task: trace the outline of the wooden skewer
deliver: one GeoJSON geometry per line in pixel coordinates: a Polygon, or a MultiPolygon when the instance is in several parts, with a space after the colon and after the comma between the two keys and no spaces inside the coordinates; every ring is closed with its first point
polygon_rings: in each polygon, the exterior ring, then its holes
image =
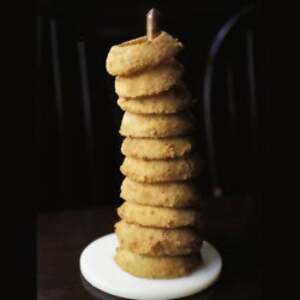
{"type": "Polygon", "coordinates": [[[159,26],[159,12],[157,9],[153,8],[147,13],[146,18],[146,25],[147,39],[151,41],[152,40],[160,33],[159,26]]]}

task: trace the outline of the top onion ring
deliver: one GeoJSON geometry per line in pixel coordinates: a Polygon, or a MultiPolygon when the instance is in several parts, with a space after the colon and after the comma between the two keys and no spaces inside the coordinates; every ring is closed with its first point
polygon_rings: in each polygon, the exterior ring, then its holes
{"type": "Polygon", "coordinates": [[[182,43],[181,43],[163,30],[156,38],[150,41],[146,36],[140,37],[111,47],[106,60],[106,68],[109,74],[114,76],[119,75],[129,75],[143,70],[148,67],[156,65],[176,55],[183,47],[182,43]]]}

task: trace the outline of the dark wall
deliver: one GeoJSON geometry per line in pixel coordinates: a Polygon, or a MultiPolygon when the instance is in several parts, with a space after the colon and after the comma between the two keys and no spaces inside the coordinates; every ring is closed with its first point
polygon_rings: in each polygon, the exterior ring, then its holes
{"type": "MultiPolygon", "coordinates": [[[[203,74],[209,48],[216,33],[227,19],[251,1],[140,1],[77,1],[39,1],[37,17],[37,82],[36,105],[37,109],[36,122],[40,172],[40,193],[39,210],[44,211],[54,209],[76,208],[114,203],[118,204],[119,190],[122,178],[119,169],[122,159],[120,152],[121,138],[118,133],[122,113],[116,104],[116,96],[113,90],[113,79],[105,72],[105,59],[110,47],[115,44],[145,34],[145,14],[153,5],[161,11],[161,27],[181,40],[185,45],[185,49],[179,57],[186,67],[186,79],[194,97],[199,99],[199,117],[201,115],[203,84],[203,74]],[[85,53],[88,86],[89,102],[84,101],[82,85],[82,71],[79,59],[82,48],[85,53]]],[[[198,117],[201,125],[202,119],[198,117]]]]}

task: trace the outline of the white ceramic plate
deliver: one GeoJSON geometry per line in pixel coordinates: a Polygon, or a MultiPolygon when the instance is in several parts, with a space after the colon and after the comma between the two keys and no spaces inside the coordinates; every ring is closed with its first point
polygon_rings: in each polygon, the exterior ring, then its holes
{"type": "Polygon", "coordinates": [[[221,271],[222,265],[222,260],[220,255],[216,249],[208,242],[204,241],[201,251],[203,263],[199,268],[189,275],[180,278],[172,279],[145,279],[136,277],[129,274],[118,267],[113,258],[115,254],[115,250],[118,244],[115,234],[109,234],[94,241],[87,246],[82,253],[80,259],[80,269],[82,274],[86,281],[96,288],[112,295],[130,299],[145,300],[161,300],[182,298],[199,292],[207,288],[216,281],[221,271]]]}

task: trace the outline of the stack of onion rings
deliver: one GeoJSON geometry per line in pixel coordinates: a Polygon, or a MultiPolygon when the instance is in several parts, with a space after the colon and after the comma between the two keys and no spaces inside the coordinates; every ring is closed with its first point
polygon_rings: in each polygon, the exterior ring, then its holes
{"type": "Polygon", "coordinates": [[[120,246],[117,250],[115,260],[122,269],[136,276],[151,278],[170,278],[182,276],[191,272],[201,263],[200,250],[202,238],[197,229],[202,222],[202,216],[199,211],[201,195],[193,180],[202,172],[203,164],[199,154],[195,152],[195,144],[194,140],[195,124],[190,112],[192,101],[189,93],[182,79],[185,68],[174,58],[183,47],[181,43],[166,32],[162,32],[151,41],[144,36],[112,47],[107,56],[106,67],[109,74],[115,76],[115,90],[118,97],[117,103],[125,113],[121,121],[120,134],[125,137],[121,150],[125,157],[120,169],[125,178],[122,184],[121,196],[125,201],[118,211],[121,220],[115,227],[120,246]]]}

